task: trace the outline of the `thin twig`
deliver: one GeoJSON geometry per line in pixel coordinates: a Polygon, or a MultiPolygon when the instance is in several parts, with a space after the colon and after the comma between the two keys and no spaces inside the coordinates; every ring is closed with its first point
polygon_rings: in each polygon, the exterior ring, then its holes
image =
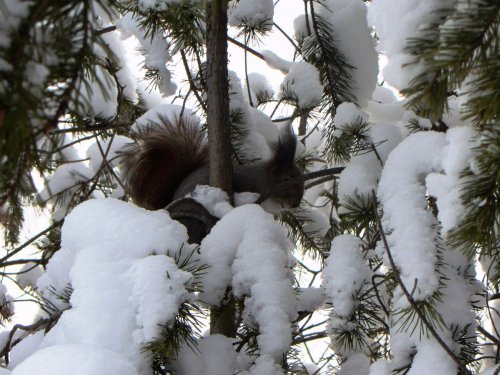
{"type": "Polygon", "coordinates": [[[229,36],[228,35],[228,40],[232,43],[248,52],[261,59],[265,61],[264,55],[256,51],[250,47],[229,36]]]}
{"type": "Polygon", "coordinates": [[[8,259],[12,257],[14,255],[18,253],[31,244],[39,238],[58,226],[62,225],[62,221],[60,221],[55,223],[43,230],[15,249],[10,252],[5,256],[1,258],[0,259],[0,265],[8,259]]]}

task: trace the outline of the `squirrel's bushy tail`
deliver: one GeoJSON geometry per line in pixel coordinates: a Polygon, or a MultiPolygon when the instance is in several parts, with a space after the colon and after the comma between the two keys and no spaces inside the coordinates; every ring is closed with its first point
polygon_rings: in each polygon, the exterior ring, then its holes
{"type": "Polygon", "coordinates": [[[147,209],[155,210],[165,208],[172,200],[173,194],[181,182],[192,172],[208,162],[208,146],[206,138],[195,120],[184,117],[176,118],[173,122],[165,117],[161,117],[159,122],[150,124],[144,129],[135,134],[137,141],[129,146],[122,153],[122,159],[124,174],[124,181],[127,192],[136,204],[147,209]]]}

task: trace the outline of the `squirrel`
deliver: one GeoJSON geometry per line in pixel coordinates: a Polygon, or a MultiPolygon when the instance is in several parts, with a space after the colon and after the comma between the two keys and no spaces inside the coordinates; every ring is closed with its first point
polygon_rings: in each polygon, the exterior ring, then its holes
{"type": "MultiPolygon", "coordinates": [[[[208,146],[207,139],[196,121],[184,115],[172,121],[165,117],[160,117],[160,121],[151,123],[146,127],[135,134],[137,140],[122,151],[122,164],[124,168],[124,177],[125,187],[134,202],[141,207],[152,210],[163,209],[173,201],[193,191],[197,185],[209,185],[208,146]]],[[[295,162],[295,155],[297,139],[290,127],[281,132],[278,142],[273,147],[274,155],[270,160],[257,162],[249,165],[234,165],[233,188],[234,192],[252,192],[267,196],[283,208],[299,207],[304,191],[302,171],[295,162]],[[286,181],[285,188],[275,188],[286,181]]]]}

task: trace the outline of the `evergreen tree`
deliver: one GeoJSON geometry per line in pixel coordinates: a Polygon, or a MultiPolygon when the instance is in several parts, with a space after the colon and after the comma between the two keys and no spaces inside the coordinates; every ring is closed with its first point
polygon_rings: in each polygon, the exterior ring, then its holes
{"type": "MultiPolygon", "coordinates": [[[[4,237],[0,322],[6,327],[0,347],[3,360],[0,374],[66,374],[78,367],[81,374],[455,374],[497,374],[500,370],[499,300],[500,256],[500,74],[500,5],[497,0],[428,0],[424,2],[393,0],[297,0],[303,13],[295,19],[293,36],[275,20],[293,0],[210,0],[40,1],[0,0],[0,216],[4,237]],[[132,204],[120,158],[146,127],[189,117],[209,134],[210,184],[223,190],[198,189],[194,200],[181,200],[166,210],[147,211],[132,204]],[[272,216],[258,206],[240,202],[258,202],[269,210],[267,196],[233,195],[232,167],[249,166],[271,158],[283,129],[291,125],[299,139],[295,158],[303,169],[305,193],[299,208],[281,209],[272,216]],[[283,75],[279,91],[275,94],[263,74],[249,72],[249,58],[265,61],[270,73],[283,75]],[[26,214],[37,208],[51,217],[43,230],[26,238],[26,214]],[[202,218],[211,230],[201,242],[189,243],[184,224],[202,218]],[[40,308],[33,323],[10,324],[26,299],[40,308]],[[290,48],[293,62],[259,47],[280,36],[290,48]],[[228,69],[226,42],[244,54],[240,76],[228,69]],[[140,70],[129,60],[133,43],[141,54],[140,70]],[[387,59],[382,82],[377,83],[379,55],[387,59]],[[13,290],[22,290],[22,296],[12,298],[13,290]]],[[[270,190],[291,191],[298,181],[292,179],[270,190]]]]}

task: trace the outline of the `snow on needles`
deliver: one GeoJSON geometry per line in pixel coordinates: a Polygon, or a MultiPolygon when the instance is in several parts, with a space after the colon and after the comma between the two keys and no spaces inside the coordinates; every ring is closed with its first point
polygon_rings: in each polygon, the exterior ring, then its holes
{"type": "Polygon", "coordinates": [[[326,291],[332,301],[333,310],[338,317],[348,318],[352,313],[355,307],[355,297],[365,282],[371,277],[371,273],[361,251],[362,242],[360,238],[350,235],[342,235],[335,238],[332,242],[330,255],[327,259],[326,266],[323,276],[326,291]]]}
{"type": "Polygon", "coordinates": [[[418,60],[417,57],[408,53],[406,47],[409,38],[433,38],[426,34],[426,26],[433,24],[440,24],[446,19],[445,12],[453,8],[457,0],[374,0],[368,8],[368,21],[375,29],[380,38],[380,50],[388,56],[388,63],[383,71],[385,79],[392,85],[400,90],[406,88],[415,77],[422,72],[424,67],[423,62],[418,60]]]}
{"type": "Polygon", "coordinates": [[[322,97],[323,93],[323,87],[320,81],[319,71],[312,65],[302,60],[301,62],[293,63],[281,86],[281,90],[284,98],[291,98],[297,101],[299,108],[308,108],[313,107],[318,104],[322,97]]]}
{"type": "MultiPolygon", "coordinates": [[[[382,219],[382,223],[395,263],[401,270],[401,278],[407,288],[414,289],[413,296],[415,300],[423,300],[433,294],[438,286],[438,277],[435,272],[436,254],[436,231],[432,228],[436,222],[431,213],[426,207],[426,192],[423,177],[439,168],[439,163],[442,149],[445,143],[445,134],[429,131],[411,135],[400,143],[389,156],[381,176],[378,193],[384,211],[382,219]]],[[[400,308],[407,307],[407,300],[402,296],[400,308]]]]}
{"type": "Polygon", "coordinates": [[[269,31],[272,28],[273,24],[274,7],[273,0],[239,0],[238,2],[230,1],[228,7],[228,21],[230,26],[243,26],[254,27],[259,26],[269,31]]]}
{"type": "Polygon", "coordinates": [[[234,209],[223,217],[214,227],[209,235],[201,243],[201,262],[210,266],[203,280],[204,292],[199,299],[214,305],[220,302],[228,286],[232,286],[235,296],[240,297],[246,296],[244,316],[255,319],[259,327],[260,333],[258,340],[261,354],[271,356],[278,364],[282,354],[290,347],[292,329],[291,322],[296,318],[296,299],[293,291],[290,264],[289,242],[282,227],[274,221],[273,217],[257,205],[246,205],[234,209]]]}
{"type": "Polygon", "coordinates": [[[43,338],[38,351],[13,370],[13,375],[29,374],[28,369],[37,368],[36,373],[41,375],[40,368],[48,375],[74,373],[75,358],[94,358],[94,364],[82,366],[77,374],[88,375],[149,374],[151,370],[149,360],[142,351],[143,345],[150,340],[159,337],[161,326],[167,324],[174,318],[181,303],[190,297],[184,286],[193,278],[191,274],[178,269],[171,257],[178,255],[180,250],[190,253],[191,249],[186,243],[188,234],[182,225],[170,219],[165,211],[147,211],[132,204],[112,199],[94,199],[79,205],[66,217],[62,232],[61,249],[55,253],[48,264],[46,273],[38,280],[38,288],[48,301],[62,309],[70,307],[62,314],[54,328],[43,338]],[[66,294],[69,287],[73,288],[68,307],[58,296],[66,294]]]}

